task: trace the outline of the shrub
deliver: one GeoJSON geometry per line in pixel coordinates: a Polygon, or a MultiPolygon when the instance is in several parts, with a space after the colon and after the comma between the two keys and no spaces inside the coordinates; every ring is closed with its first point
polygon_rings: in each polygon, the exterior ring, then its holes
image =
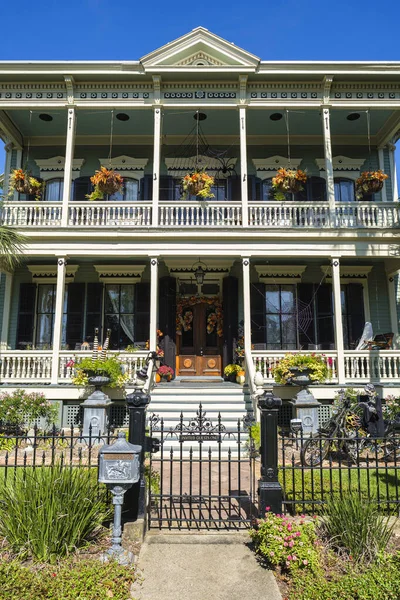
{"type": "Polygon", "coordinates": [[[103,564],[97,559],[90,559],[78,562],[70,559],[58,565],[53,566],[49,565],[33,566],[23,566],[17,561],[0,563],[0,597],[9,600],[104,600],[108,598],[115,600],[127,600],[130,596],[130,589],[135,578],[134,569],[121,566],[114,562],[103,564]]]}
{"type": "Polygon", "coordinates": [[[392,556],[384,556],[375,564],[361,570],[355,565],[348,563],[345,572],[337,568],[335,564],[331,565],[330,572],[321,570],[315,574],[305,570],[296,572],[291,582],[288,600],[330,600],[334,599],[341,600],[399,600],[400,596],[400,554],[392,556]]]}
{"type": "Polygon", "coordinates": [[[13,551],[41,561],[52,561],[69,553],[76,547],[85,544],[90,537],[94,535],[109,513],[103,498],[99,497],[96,473],[79,467],[68,468],[57,465],[53,467],[42,467],[24,470],[24,474],[16,478],[9,478],[0,489],[0,536],[5,538],[13,551]]]}
{"type": "Polygon", "coordinates": [[[236,364],[228,364],[224,369],[224,375],[228,377],[228,376],[235,375],[235,377],[238,373],[238,372],[242,370],[242,368],[240,365],[236,364]]]}
{"type": "Polygon", "coordinates": [[[44,418],[49,426],[57,417],[57,407],[51,404],[42,393],[33,392],[29,393],[22,389],[18,389],[11,393],[4,393],[0,394],[0,421],[7,429],[7,426],[20,427],[31,425],[40,418],[44,418]]]}
{"type": "Polygon", "coordinates": [[[385,550],[392,534],[394,523],[390,525],[389,518],[379,514],[377,505],[360,499],[358,495],[349,493],[339,497],[332,497],[327,501],[321,527],[330,544],[336,549],[349,555],[356,562],[371,562],[375,560],[379,553],[385,550]]]}
{"type": "Polygon", "coordinates": [[[291,572],[300,569],[309,569],[313,571],[318,568],[319,555],[316,536],[315,526],[313,522],[306,523],[302,518],[298,520],[282,515],[282,516],[267,512],[265,518],[259,521],[258,528],[250,531],[251,537],[255,545],[255,550],[272,566],[279,566],[291,572]]]}

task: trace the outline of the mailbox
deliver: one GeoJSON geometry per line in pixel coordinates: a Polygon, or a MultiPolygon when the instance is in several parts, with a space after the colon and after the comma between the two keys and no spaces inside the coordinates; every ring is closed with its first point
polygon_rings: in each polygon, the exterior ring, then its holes
{"type": "Polygon", "coordinates": [[[140,475],[140,455],[142,450],[141,446],[128,443],[124,432],[119,432],[117,440],[112,444],[103,446],[99,453],[99,482],[107,484],[109,487],[114,486],[123,486],[127,488],[139,481],[140,475]]]}

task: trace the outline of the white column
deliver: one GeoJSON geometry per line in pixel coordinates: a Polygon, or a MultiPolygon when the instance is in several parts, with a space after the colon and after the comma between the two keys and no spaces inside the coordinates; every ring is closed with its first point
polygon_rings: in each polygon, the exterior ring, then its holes
{"type": "Polygon", "coordinates": [[[342,314],[341,295],[340,272],[340,262],[338,258],[332,258],[331,264],[332,268],[333,299],[334,301],[334,323],[335,343],[337,354],[337,364],[338,382],[340,386],[345,383],[344,345],[343,334],[342,314]]]}
{"type": "Polygon", "coordinates": [[[56,296],[55,314],[54,318],[53,339],[52,362],[52,369],[51,384],[58,384],[59,359],[59,355],[61,347],[62,329],[63,311],[65,291],[65,283],[66,267],[67,263],[65,257],[59,257],[57,263],[57,273],[56,296]]]}
{"type": "Polygon", "coordinates": [[[157,347],[157,334],[158,312],[158,260],[155,256],[150,259],[150,276],[151,274],[150,283],[150,323],[149,346],[149,351],[156,351],[157,347]]]}
{"type": "Polygon", "coordinates": [[[66,151],[64,170],[63,198],[62,203],[62,226],[66,227],[68,223],[68,216],[70,197],[71,193],[72,173],[76,125],[76,113],[74,108],[68,108],[67,123],[67,128],[66,151]]]}
{"type": "Polygon", "coordinates": [[[389,304],[390,310],[391,330],[394,334],[393,341],[393,347],[397,347],[397,340],[399,332],[398,323],[397,307],[396,288],[396,282],[395,278],[398,273],[399,272],[388,274],[388,286],[389,304]]]}
{"type": "Polygon", "coordinates": [[[396,167],[395,154],[396,146],[392,144],[388,144],[389,150],[390,166],[391,178],[393,194],[393,201],[396,202],[399,200],[398,188],[397,177],[397,171],[396,167]]]}
{"type": "Polygon", "coordinates": [[[244,227],[248,226],[249,219],[248,218],[248,192],[247,169],[247,151],[246,128],[246,107],[240,107],[239,110],[240,143],[241,180],[241,191],[242,213],[242,223],[244,227]]]}
{"type": "MultiPolygon", "coordinates": [[[[379,169],[383,171],[385,170],[384,163],[384,149],[381,147],[378,148],[378,153],[379,169]]],[[[384,183],[383,187],[381,191],[382,202],[387,202],[386,184],[384,183]]]]}
{"type": "Polygon", "coordinates": [[[251,307],[250,296],[251,292],[250,273],[250,258],[242,258],[243,278],[243,296],[244,328],[244,346],[246,354],[251,353],[251,307]]]}
{"type": "Polygon", "coordinates": [[[152,226],[157,228],[159,220],[158,210],[159,204],[160,171],[161,143],[161,108],[157,106],[154,110],[154,143],[153,166],[152,204],[152,226]]]}
{"type": "Polygon", "coordinates": [[[8,342],[9,326],[10,317],[11,297],[12,291],[13,273],[4,273],[4,272],[0,274],[1,279],[5,278],[5,286],[4,299],[3,310],[2,323],[0,343],[0,350],[6,350],[8,346],[8,342]]]}
{"type": "Polygon", "coordinates": [[[335,216],[335,206],[334,183],[334,179],[332,155],[330,121],[330,112],[328,108],[323,108],[322,112],[323,120],[324,151],[327,192],[327,196],[332,220],[335,216]]]}
{"type": "Polygon", "coordinates": [[[6,200],[9,190],[9,183],[11,167],[11,157],[13,145],[12,143],[7,143],[4,148],[6,153],[6,156],[4,170],[3,195],[6,200]]]}

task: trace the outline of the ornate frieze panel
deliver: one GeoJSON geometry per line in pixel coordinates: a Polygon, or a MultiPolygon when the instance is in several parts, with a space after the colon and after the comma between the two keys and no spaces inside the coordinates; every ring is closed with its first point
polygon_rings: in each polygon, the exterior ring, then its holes
{"type": "Polygon", "coordinates": [[[50,83],[46,84],[42,83],[2,83],[0,86],[0,100],[33,101],[64,101],[65,104],[67,97],[67,91],[64,83],[50,83]]]}
{"type": "MultiPolygon", "coordinates": [[[[65,157],[61,156],[57,156],[47,159],[36,159],[35,161],[38,166],[40,170],[40,176],[43,180],[47,180],[52,179],[58,176],[62,177],[64,173],[65,157]]],[[[80,177],[81,168],[84,162],[84,159],[73,159],[72,172],[72,178],[73,180],[80,177]]]]}
{"type": "MultiPolygon", "coordinates": [[[[341,155],[332,158],[334,177],[344,177],[356,180],[360,176],[360,172],[361,168],[365,161],[365,158],[360,158],[354,159],[341,155]]],[[[325,159],[321,158],[322,159],[314,159],[319,169],[321,178],[326,176],[325,172],[326,168],[325,159]]]]}
{"type": "Polygon", "coordinates": [[[99,280],[104,283],[139,283],[146,265],[93,265],[99,276],[99,280]]]}
{"type": "Polygon", "coordinates": [[[79,101],[116,100],[116,101],[137,100],[137,101],[150,100],[153,96],[153,84],[106,84],[97,83],[95,84],[85,84],[77,85],[75,89],[75,100],[79,101]]]}
{"type": "MultiPolygon", "coordinates": [[[[284,167],[288,167],[288,158],[279,155],[276,155],[269,157],[261,159],[252,158],[253,163],[256,168],[257,172],[257,177],[261,179],[266,179],[271,177],[279,168],[284,167]]],[[[299,168],[302,158],[291,158],[290,164],[291,168],[295,169],[299,168]]]]}
{"type": "Polygon", "coordinates": [[[321,100],[323,91],[321,84],[311,83],[248,83],[248,99],[253,101],[256,100],[260,100],[264,101],[269,100],[273,103],[279,100],[299,102],[307,100],[321,100]]]}
{"type": "MultiPolygon", "coordinates": [[[[137,179],[141,179],[144,175],[144,169],[148,162],[148,158],[136,158],[125,155],[122,155],[117,157],[113,157],[111,162],[112,168],[121,174],[126,176],[131,175],[137,179]]],[[[100,164],[103,165],[108,165],[111,159],[107,158],[99,158],[100,164]]]]}
{"type": "MultiPolygon", "coordinates": [[[[190,157],[183,157],[165,158],[165,163],[167,167],[168,174],[177,177],[184,177],[189,172],[193,170],[196,166],[205,168],[210,175],[214,176],[218,173],[221,176],[221,162],[217,159],[202,155],[197,156],[199,157],[194,156],[190,157]]],[[[225,162],[234,168],[238,158],[225,158],[225,162]]]]}
{"type": "MultiPolygon", "coordinates": [[[[358,265],[353,266],[347,265],[340,265],[340,279],[366,279],[371,271],[373,266],[362,265],[358,265]]],[[[322,265],[321,268],[322,272],[327,275],[328,279],[332,278],[332,266],[328,265],[322,265]]]]}
{"type": "Polygon", "coordinates": [[[188,83],[182,84],[177,83],[173,84],[166,84],[162,86],[162,97],[167,100],[196,100],[209,101],[221,100],[225,101],[229,100],[233,101],[238,98],[238,83],[233,82],[231,83],[225,83],[217,84],[213,83],[209,84],[203,83],[205,84],[188,83]]]}
{"type": "MultiPolygon", "coordinates": [[[[49,284],[57,282],[57,265],[27,265],[28,269],[32,275],[32,283],[44,283],[49,284]]],[[[66,265],[65,282],[67,283],[71,283],[74,281],[75,275],[80,265],[66,265]]]]}
{"type": "Polygon", "coordinates": [[[258,274],[260,282],[267,283],[272,283],[277,280],[282,283],[288,281],[291,283],[300,282],[302,275],[306,269],[306,265],[255,265],[255,268],[258,274]]]}
{"type": "Polygon", "coordinates": [[[338,82],[332,84],[330,95],[331,100],[351,100],[358,101],[362,100],[366,101],[371,100],[380,100],[384,101],[400,99],[400,86],[397,84],[392,84],[384,83],[380,84],[366,83],[350,83],[346,84],[338,82]]]}

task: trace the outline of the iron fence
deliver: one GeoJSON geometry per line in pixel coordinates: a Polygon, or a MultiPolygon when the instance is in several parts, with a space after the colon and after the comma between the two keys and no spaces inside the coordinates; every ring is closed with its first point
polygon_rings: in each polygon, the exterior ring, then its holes
{"type": "Polygon", "coordinates": [[[298,437],[284,432],[279,439],[279,477],[283,490],[283,504],[285,512],[311,514],[320,512],[327,500],[333,496],[341,497],[347,493],[353,493],[365,500],[375,502],[383,512],[394,514],[400,514],[400,437],[398,433],[379,439],[356,433],[347,437],[331,437],[321,434],[315,434],[309,438],[298,437]]]}

